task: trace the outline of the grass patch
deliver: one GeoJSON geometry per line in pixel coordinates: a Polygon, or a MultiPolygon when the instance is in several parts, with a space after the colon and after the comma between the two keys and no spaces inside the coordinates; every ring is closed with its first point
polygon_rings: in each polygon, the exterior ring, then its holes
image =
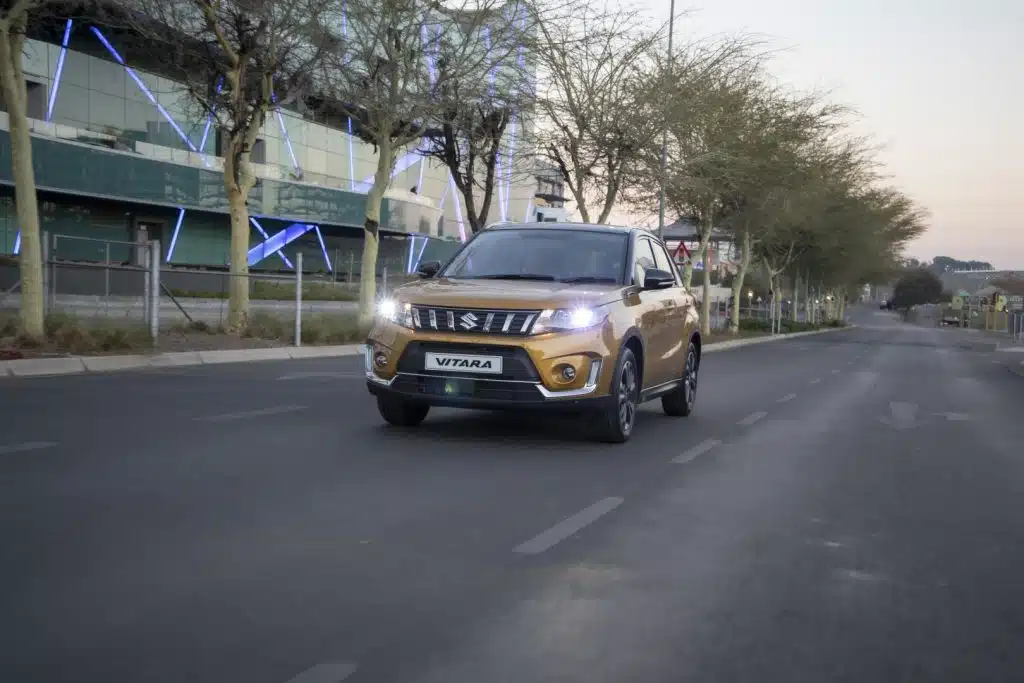
{"type": "MultiPolygon", "coordinates": [[[[304,282],[302,290],[303,300],[314,301],[358,301],[358,287],[343,283],[315,282],[304,282]]],[[[250,285],[250,298],[254,300],[294,301],[296,293],[295,283],[253,279],[250,285]]],[[[229,295],[226,287],[223,291],[207,291],[176,289],[170,289],[173,296],[180,298],[201,298],[226,300],[229,295]]]]}
{"type": "Polygon", "coordinates": [[[103,318],[80,320],[70,315],[58,312],[46,316],[44,323],[44,339],[35,339],[24,334],[17,315],[5,314],[0,320],[0,347],[5,349],[4,356],[20,357],[24,351],[69,353],[75,355],[88,355],[104,353],[147,350],[154,347],[147,324],[130,321],[113,322],[103,318]]]}
{"type": "MultiPolygon", "coordinates": [[[[350,314],[315,314],[302,317],[302,344],[317,345],[327,345],[351,343],[365,338],[366,330],[359,328],[356,313],[350,314]]],[[[276,341],[290,344],[294,343],[294,318],[290,315],[284,316],[261,312],[254,312],[250,314],[248,325],[239,336],[246,339],[276,341]]],[[[200,321],[189,323],[178,323],[171,330],[172,334],[183,335],[226,335],[223,328],[200,321]]]]}

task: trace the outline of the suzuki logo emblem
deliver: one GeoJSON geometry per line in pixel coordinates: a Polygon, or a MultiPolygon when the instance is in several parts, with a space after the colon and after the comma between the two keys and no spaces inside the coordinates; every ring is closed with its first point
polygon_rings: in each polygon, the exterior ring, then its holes
{"type": "Polygon", "coordinates": [[[461,325],[465,330],[470,330],[476,327],[478,318],[474,314],[467,312],[460,317],[461,325]]]}

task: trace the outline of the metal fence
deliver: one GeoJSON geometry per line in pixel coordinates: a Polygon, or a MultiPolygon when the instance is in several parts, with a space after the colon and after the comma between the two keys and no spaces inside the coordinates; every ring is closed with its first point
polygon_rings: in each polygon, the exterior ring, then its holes
{"type": "MultiPolygon", "coordinates": [[[[781,314],[781,320],[802,323],[821,323],[833,317],[835,313],[832,308],[819,302],[810,304],[800,303],[794,307],[790,302],[784,301],[776,308],[777,314],[781,314]]],[[[709,321],[712,330],[723,330],[728,329],[733,308],[733,302],[731,298],[727,299],[711,298],[709,321]]],[[[761,321],[769,326],[773,320],[771,303],[764,301],[758,302],[747,300],[745,306],[741,305],[739,311],[739,319],[761,321]]]]}
{"type": "MultiPolygon", "coordinates": [[[[358,307],[358,264],[340,277],[335,273],[303,273],[303,253],[295,254],[293,271],[250,272],[240,277],[224,270],[173,267],[161,263],[161,246],[158,241],[138,242],[104,240],[43,233],[43,273],[44,305],[47,316],[67,315],[86,326],[110,325],[144,329],[155,339],[163,332],[197,330],[216,331],[229,325],[229,301],[232,279],[243,278],[249,293],[249,322],[269,338],[298,340],[316,333],[314,328],[337,327],[340,320],[353,320],[358,307]],[[93,261],[81,259],[94,251],[93,261]],[[75,253],[74,261],[61,255],[75,253]],[[293,335],[303,325],[301,335],[293,335]]],[[[13,259],[0,264],[0,310],[16,311],[22,304],[17,262],[13,259]]],[[[378,297],[417,277],[408,273],[406,260],[392,259],[379,264],[376,278],[378,297]]]]}

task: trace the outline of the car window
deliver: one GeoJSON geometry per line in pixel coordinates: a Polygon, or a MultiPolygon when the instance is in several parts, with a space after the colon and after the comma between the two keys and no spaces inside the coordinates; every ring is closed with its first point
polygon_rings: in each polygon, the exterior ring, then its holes
{"type": "Polygon", "coordinates": [[[650,240],[643,238],[639,238],[636,243],[636,246],[633,263],[633,285],[643,285],[645,272],[650,269],[656,268],[656,263],[650,240]]]}
{"type": "Polygon", "coordinates": [[[442,272],[441,277],[467,279],[529,279],[621,285],[624,271],[629,235],[625,232],[573,230],[554,228],[526,228],[522,229],[499,229],[480,233],[462,250],[442,272]]]}
{"type": "Polygon", "coordinates": [[[678,284],[680,283],[679,276],[666,250],[663,245],[653,242],[650,243],[654,253],[655,263],[657,268],[672,274],[678,284]]]}

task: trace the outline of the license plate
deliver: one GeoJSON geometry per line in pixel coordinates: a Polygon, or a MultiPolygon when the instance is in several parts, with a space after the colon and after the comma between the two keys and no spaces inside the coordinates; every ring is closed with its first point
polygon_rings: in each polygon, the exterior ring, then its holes
{"type": "Polygon", "coordinates": [[[429,371],[460,373],[502,374],[502,356],[492,356],[436,353],[426,352],[425,357],[425,369],[429,371]]]}

